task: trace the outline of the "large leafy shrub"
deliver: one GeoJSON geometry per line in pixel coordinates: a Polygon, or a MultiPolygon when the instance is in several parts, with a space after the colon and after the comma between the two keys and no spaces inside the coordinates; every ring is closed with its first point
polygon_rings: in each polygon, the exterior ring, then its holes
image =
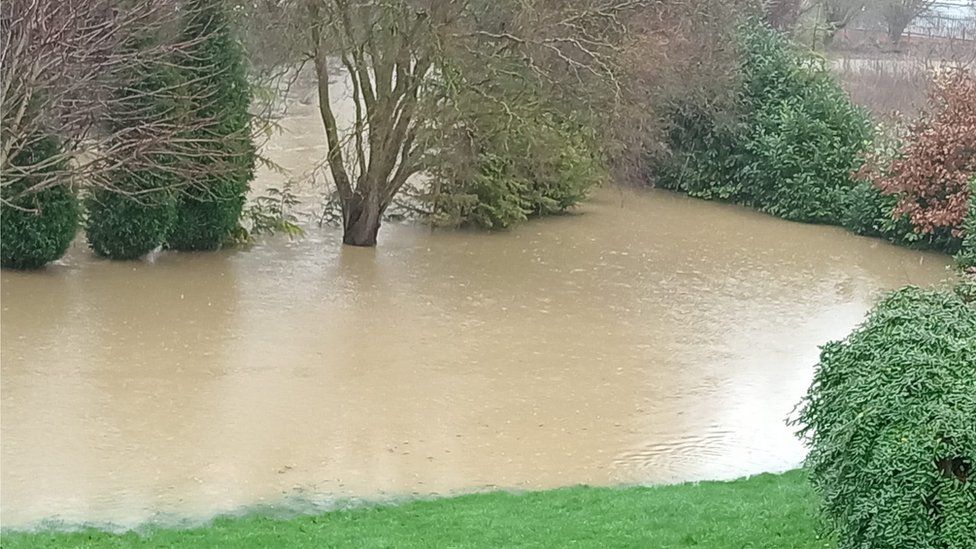
{"type": "Polygon", "coordinates": [[[186,137],[198,143],[197,166],[200,175],[178,195],[177,218],[167,239],[167,246],[182,250],[215,250],[230,238],[238,226],[250,182],[253,178],[256,152],[251,133],[249,108],[252,96],[243,49],[230,26],[224,0],[191,0],[187,4],[182,38],[195,45],[179,62],[186,72],[188,94],[194,98],[192,127],[196,128],[186,137]]]}
{"type": "Polygon", "coordinates": [[[441,225],[470,225],[485,228],[505,228],[526,220],[530,216],[543,216],[565,211],[585,198],[589,190],[604,179],[603,167],[584,139],[570,128],[543,121],[514,128],[512,132],[500,133],[476,141],[477,151],[467,177],[451,181],[443,181],[436,199],[433,221],[441,225]]]}
{"type": "Polygon", "coordinates": [[[872,159],[860,173],[861,177],[898,199],[895,215],[908,215],[917,233],[945,239],[961,237],[970,199],[971,191],[969,183],[976,172],[976,76],[966,69],[945,71],[937,76],[931,91],[927,107],[911,127],[898,151],[892,158],[872,159]]]}
{"type": "Polygon", "coordinates": [[[821,508],[826,528],[836,537],[840,549],[908,548],[927,549],[965,549],[976,544],[976,477],[972,476],[976,449],[976,308],[952,292],[922,290],[911,286],[887,295],[848,338],[825,345],[810,389],[797,419],[810,450],[807,462],[811,482],[821,498],[821,508]]]}
{"type": "Polygon", "coordinates": [[[47,161],[59,154],[60,146],[55,137],[45,136],[37,139],[11,160],[11,165],[24,170],[24,174],[3,182],[3,203],[0,207],[0,263],[4,267],[22,269],[34,269],[59,258],[65,253],[77,231],[79,212],[78,201],[74,191],[68,183],[48,180],[59,172],[63,173],[62,167],[47,161]]]}
{"type": "Polygon", "coordinates": [[[510,227],[532,216],[543,216],[563,212],[584,199],[592,188],[605,180],[607,171],[592,131],[574,115],[548,101],[530,77],[519,73],[525,69],[517,65],[482,80],[491,82],[493,93],[508,100],[488,101],[467,81],[472,75],[452,67],[445,70],[445,93],[453,107],[449,115],[437,120],[438,132],[451,138],[443,139],[444,145],[430,155],[428,190],[421,198],[434,224],[447,226],[467,225],[490,229],[510,227]]]}
{"type": "Polygon", "coordinates": [[[750,112],[748,134],[744,142],[747,160],[740,174],[746,201],[759,209],[786,219],[816,222],[839,223],[847,195],[852,186],[851,172],[859,166],[861,154],[871,134],[867,115],[854,105],[837,83],[833,81],[823,64],[795,46],[779,33],[762,25],[749,25],[741,32],[745,59],[743,67],[746,101],[750,112]]]}
{"type": "Polygon", "coordinates": [[[674,111],[668,145],[671,154],[659,164],[657,171],[662,184],[700,197],[727,199],[751,205],[761,210],[787,219],[814,222],[840,223],[852,185],[851,172],[859,166],[861,154],[871,134],[867,115],[856,107],[829,75],[822,63],[775,31],[757,22],[747,22],[738,33],[742,57],[740,87],[719,111],[711,105],[680,104],[674,111]]]}
{"type": "Polygon", "coordinates": [[[957,253],[955,257],[957,265],[966,272],[973,276],[976,276],[976,176],[970,181],[970,197],[968,213],[963,223],[962,232],[963,237],[960,249],[957,253]]]}
{"type": "MultiPolygon", "coordinates": [[[[166,153],[152,153],[148,162],[134,163],[122,158],[117,163],[118,167],[110,172],[104,184],[97,186],[86,199],[86,235],[89,246],[98,255],[114,259],[135,259],[162,245],[176,218],[175,188],[182,182],[169,168],[175,161],[166,153]]],[[[182,115],[187,109],[182,91],[181,76],[168,58],[156,59],[137,59],[125,68],[124,80],[127,84],[116,92],[117,100],[112,103],[112,119],[117,131],[146,132],[148,127],[182,124],[182,115]]],[[[136,49],[153,47],[153,38],[140,37],[128,47],[136,49]]]]}

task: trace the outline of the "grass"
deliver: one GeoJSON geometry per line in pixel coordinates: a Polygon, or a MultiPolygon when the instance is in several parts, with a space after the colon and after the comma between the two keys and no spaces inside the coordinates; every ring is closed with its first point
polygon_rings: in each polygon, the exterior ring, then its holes
{"type": "Polygon", "coordinates": [[[370,506],[280,520],[258,515],[219,518],[204,527],[183,530],[153,529],[140,533],[114,534],[91,530],[78,532],[3,532],[3,548],[189,548],[224,547],[243,548],[316,547],[395,548],[432,547],[540,547],[743,548],[821,548],[833,546],[817,537],[815,530],[814,497],[802,472],[795,471],[780,475],[766,474],[742,480],[654,487],[600,488],[579,487],[518,494],[499,492],[408,502],[398,505],[370,506]]]}

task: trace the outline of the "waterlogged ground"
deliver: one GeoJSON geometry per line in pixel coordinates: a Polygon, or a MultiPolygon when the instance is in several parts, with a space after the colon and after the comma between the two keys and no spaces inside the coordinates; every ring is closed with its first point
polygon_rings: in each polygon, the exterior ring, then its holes
{"type": "Polygon", "coordinates": [[[2,272],[2,457],[2,527],[28,527],[42,520],[127,525],[176,517],[199,518],[248,506],[298,499],[315,501],[468,491],[489,487],[529,489],[579,484],[658,483],[694,479],[719,479],[794,467],[804,455],[784,421],[811,380],[818,344],[847,334],[879,291],[908,284],[929,284],[946,277],[946,257],[899,249],[832,228],[788,223],[742,209],[661,193],[604,190],[575,215],[532,222],[507,233],[441,232],[410,225],[386,225],[376,250],[343,248],[333,229],[312,230],[304,239],[270,238],[245,249],[199,254],[164,253],[149,261],[125,263],[96,260],[79,244],[60,262],[39,273],[2,272]]]}

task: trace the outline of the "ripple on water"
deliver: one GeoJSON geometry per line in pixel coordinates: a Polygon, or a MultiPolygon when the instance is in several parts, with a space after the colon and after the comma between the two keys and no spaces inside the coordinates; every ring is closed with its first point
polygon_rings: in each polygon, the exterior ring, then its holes
{"type": "Polygon", "coordinates": [[[944,277],[947,258],[887,246],[831,228],[788,223],[740,209],[661,193],[606,190],[577,215],[541,220],[502,234],[438,231],[394,223],[383,228],[378,250],[343,248],[335,230],[312,230],[305,239],[268,238],[246,249],[207,254],[162,253],[149,262],[96,261],[79,243],[64,260],[40,273],[2,272],[1,524],[10,527],[57,517],[64,522],[133,525],[162,516],[194,518],[284,500],[298,490],[310,500],[341,501],[409,494],[441,494],[493,486],[527,489],[576,484],[647,483],[736,476],[794,467],[804,452],[783,421],[809,384],[819,344],[849,332],[879,291],[911,283],[932,283],[944,277]]]}

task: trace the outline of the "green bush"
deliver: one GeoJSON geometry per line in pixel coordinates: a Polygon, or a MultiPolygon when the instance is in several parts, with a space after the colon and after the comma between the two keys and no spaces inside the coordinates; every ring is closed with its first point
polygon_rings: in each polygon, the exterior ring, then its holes
{"type": "Polygon", "coordinates": [[[976,308],[950,291],[928,291],[910,287],[888,294],[848,338],[824,345],[811,389],[803,401],[797,421],[810,448],[807,463],[811,481],[821,500],[821,509],[826,529],[837,539],[839,549],[911,548],[922,549],[965,549],[976,545],[976,478],[971,475],[976,452],[976,308]]]}
{"type": "MultiPolygon", "coordinates": [[[[119,260],[136,259],[162,245],[174,222],[176,213],[173,189],[181,182],[171,169],[173,162],[172,155],[156,153],[145,157],[145,162],[137,166],[128,158],[117,162],[121,167],[112,171],[104,185],[97,185],[86,199],[86,235],[89,246],[98,255],[119,260]]],[[[144,60],[136,59],[125,67],[125,85],[116,94],[112,119],[118,130],[124,130],[137,134],[159,124],[181,125],[187,107],[180,93],[182,82],[180,73],[169,59],[154,57],[144,60]]],[[[139,37],[128,47],[133,50],[148,49],[156,46],[152,37],[139,37]]]]}
{"type": "Polygon", "coordinates": [[[663,186],[684,191],[694,196],[736,201],[790,220],[840,224],[852,185],[851,174],[859,165],[862,152],[871,134],[868,118],[830,77],[823,65],[777,32],[757,22],[749,22],[739,30],[743,61],[740,70],[741,86],[719,110],[707,105],[680,104],[674,109],[667,143],[671,154],[655,162],[654,171],[663,186]]]}
{"type": "Polygon", "coordinates": [[[175,200],[169,191],[157,191],[139,195],[130,196],[113,190],[97,189],[86,198],[86,233],[88,244],[97,255],[120,260],[139,258],[162,244],[176,217],[175,200]]]}
{"type": "Polygon", "coordinates": [[[955,256],[956,263],[962,269],[967,271],[976,270],[976,177],[970,182],[970,196],[969,200],[968,213],[963,225],[963,238],[960,249],[955,256]]]}
{"type": "Polygon", "coordinates": [[[558,122],[551,116],[545,114],[500,124],[497,117],[483,116],[468,127],[467,135],[473,140],[469,170],[449,176],[435,172],[436,191],[426,198],[433,210],[432,222],[439,225],[468,225],[491,229],[510,227],[532,216],[551,215],[565,211],[583,200],[591,189],[605,179],[606,169],[580,125],[567,122],[558,122]]]}
{"type": "Polygon", "coordinates": [[[745,127],[734,107],[729,111],[724,112],[717,107],[682,101],[674,107],[670,116],[671,122],[667,137],[671,154],[657,160],[655,168],[658,185],[668,189],[686,193],[697,198],[736,201],[741,199],[743,189],[738,176],[742,166],[744,150],[741,146],[745,127]]]}
{"type": "MultiPolygon", "coordinates": [[[[4,201],[0,211],[0,263],[5,268],[34,269],[59,258],[65,253],[77,231],[79,212],[78,200],[70,185],[61,183],[50,185],[45,180],[63,169],[63,165],[53,163],[40,171],[5,181],[2,188],[4,201]],[[26,190],[40,183],[47,185],[42,190],[25,194],[26,190]]],[[[60,153],[60,145],[55,138],[48,136],[38,140],[11,160],[11,165],[25,167],[36,165],[60,153]]]]}
{"type": "Polygon", "coordinates": [[[869,182],[863,181],[857,183],[850,191],[847,196],[847,204],[844,208],[841,225],[856,234],[887,239],[892,242],[906,245],[918,242],[920,238],[913,230],[910,220],[905,216],[894,218],[892,214],[898,201],[897,196],[885,195],[869,182]]]}
{"type": "Polygon", "coordinates": [[[760,25],[748,25],[741,34],[746,58],[743,69],[749,128],[744,144],[747,160],[739,175],[747,202],[761,210],[791,220],[838,224],[843,213],[847,194],[853,185],[851,175],[859,166],[860,158],[872,132],[867,115],[854,105],[843,90],[832,79],[821,63],[813,59],[777,32],[760,25]]]}
{"type": "Polygon", "coordinates": [[[181,62],[186,74],[190,96],[198,98],[193,110],[194,116],[209,123],[187,137],[200,141],[199,158],[204,158],[196,168],[200,175],[178,196],[176,221],[167,239],[167,246],[181,250],[215,250],[230,239],[238,227],[250,182],[253,178],[256,152],[251,134],[249,110],[252,94],[247,77],[247,67],[242,45],[237,40],[229,23],[224,2],[220,0],[191,0],[187,5],[182,38],[197,44],[181,62]]]}

